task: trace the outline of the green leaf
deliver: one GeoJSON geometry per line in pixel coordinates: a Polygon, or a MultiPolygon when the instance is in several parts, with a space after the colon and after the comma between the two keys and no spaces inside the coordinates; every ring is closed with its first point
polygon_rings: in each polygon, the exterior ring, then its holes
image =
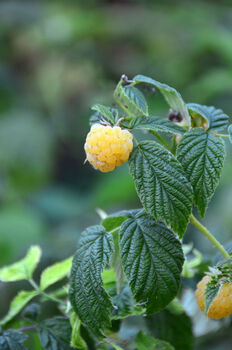
{"type": "Polygon", "coordinates": [[[27,320],[33,321],[37,321],[41,313],[41,305],[38,303],[31,303],[27,306],[26,306],[21,314],[22,318],[26,319],[27,320]]]}
{"type": "Polygon", "coordinates": [[[141,305],[136,304],[132,293],[130,288],[126,285],[127,286],[124,286],[120,294],[117,294],[117,293],[116,289],[114,295],[112,296],[112,300],[114,307],[111,318],[115,320],[122,319],[131,316],[135,316],[143,314],[145,312],[145,308],[141,305]]]}
{"type": "Polygon", "coordinates": [[[23,345],[23,344],[27,339],[28,338],[26,335],[15,330],[9,329],[3,333],[3,335],[2,336],[0,332],[0,349],[3,350],[26,350],[26,349],[23,345]]]}
{"type": "Polygon", "coordinates": [[[185,134],[184,136],[178,145],[177,152],[177,157],[186,172],[188,178],[192,185],[194,192],[194,202],[198,209],[201,217],[204,217],[208,204],[219,182],[224,162],[225,154],[225,148],[223,140],[217,137],[215,137],[213,133],[207,132],[201,128],[196,128],[185,134]]]}
{"type": "Polygon", "coordinates": [[[70,318],[70,322],[72,327],[71,346],[79,350],[89,350],[85,341],[82,337],[80,332],[81,322],[77,315],[73,313],[72,313],[70,318]]]}
{"type": "Polygon", "coordinates": [[[38,295],[38,292],[36,291],[20,291],[12,301],[8,312],[6,316],[1,320],[0,321],[0,325],[4,325],[5,324],[14,318],[27,304],[29,302],[36,296],[38,295]]]}
{"type": "Polygon", "coordinates": [[[154,339],[141,331],[136,335],[136,337],[134,341],[137,350],[174,350],[174,348],[168,343],[164,341],[158,339],[154,339]]]}
{"type": "Polygon", "coordinates": [[[114,121],[114,116],[110,109],[110,108],[100,104],[95,104],[91,109],[96,111],[98,112],[111,123],[114,124],[115,120],[114,121]]]}
{"type": "Polygon", "coordinates": [[[103,282],[105,288],[110,287],[116,285],[116,281],[117,279],[115,271],[112,267],[111,269],[104,270],[102,274],[102,278],[103,282]]]}
{"type": "Polygon", "coordinates": [[[167,133],[178,134],[183,134],[187,131],[184,128],[168,120],[164,120],[160,119],[151,116],[147,117],[141,116],[139,117],[133,118],[126,120],[122,121],[121,124],[123,126],[130,129],[139,129],[151,131],[159,131],[167,133]]]}
{"type": "Polygon", "coordinates": [[[111,341],[106,341],[105,343],[110,345],[116,350],[124,350],[122,348],[111,341]]]}
{"type": "Polygon", "coordinates": [[[71,347],[69,346],[71,338],[71,326],[68,318],[67,318],[59,316],[53,318],[45,320],[45,321],[41,323],[38,327],[39,335],[41,344],[44,350],[71,350],[71,347]]]}
{"type": "Polygon", "coordinates": [[[194,103],[190,103],[186,105],[188,106],[187,107],[191,116],[193,117],[197,115],[201,116],[203,118],[207,121],[208,124],[210,129],[217,129],[219,130],[224,128],[227,126],[229,119],[228,115],[227,115],[220,109],[216,109],[215,107],[211,106],[207,106],[194,103]]]}
{"type": "Polygon", "coordinates": [[[139,115],[143,115],[148,116],[148,106],[145,98],[142,92],[138,89],[133,86],[127,85],[129,86],[119,86],[115,94],[116,101],[118,100],[123,104],[124,108],[130,112],[130,114],[139,115]]]}
{"type": "Polygon", "coordinates": [[[147,77],[143,75],[137,75],[132,79],[137,83],[146,83],[154,86],[159,89],[162,94],[166,100],[167,102],[173,110],[180,113],[183,118],[187,123],[189,127],[191,126],[191,122],[187,107],[186,106],[179,92],[175,89],[165,84],[159,82],[151,78],[147,77]]]}
{"type": "MultiPolygon", "coordinates": [[[[98,111],[96,111],[96,112],[92,114],[89,121],[91,127],[93,124],[100,123],[101,123],[102,115],[103,114],[98,111]]],[[[113,124],[115,124],[119,118],[119,114],[117,109],[109,107],[106,107],[113,117],[113,124]]]]}
{"type": "Polygon", "coordinates": [[[157,314],[153,315],[146,319],[146,323],[150,332],[151,332],[152,336],[163,340],[168,342],[173,345],[176,350],[193,350],[194,340],[194,336],[193,336],[191,319],[184,313],[173,313],[167,310],[163,310],[157,314]]]}
{"type": "Polygon", "coordinates": [[[124,221],[129,217],[140,210],[136,209],[132,209],[130,210],[124,210],[113,213],[109,215],[104,219],[102,220],[101,225],[105,227],[106,231],[110,232],[118,227],[119,228],[124,221]]]}
{"type": "Polygon", "coordinates": [[[60,280],[69,275],[71,270],[72,262],[73,257],[71,257],[67,259],[61,262],[60,262],[48,267],[42,272],[40,282],[40,287],[42,291],[46,289],[46,288],[60,280]]]}
{"type": "Polygon", "coordinates": [[[181,272],[184,259],[180,242],[175,236],[172,231],[167,228],[162,222],[156,222],[152,217],[148,215],[142,210],[132,218],[127,219],[122,225],[120,231],[120,249],[124,270],[129,282],[131,288],[137,302],[144,303],[148,314],[161,310],[176,296],[179,286],[181,272]]]}
{"type": "Polygon", "coordinates": [[[125,216],[121,216],[117,217],[108,217],[103,220],[102,221],[101,223],[107,231],[111,231],[115,229],[120,228],[121,224],[128,218],[125,216]]]}
{"type": "Polygon", "coordinates": [[[28,280],[31,278],[34,271],[36,267],[40,260],[41,254],[41,250],[39,246],[32,246],[28,251],[26,257],[21,260],[11,265],[4,267],[0,269],[0,280],[4,282],[9,282],[23,280],[28,280]]]}
{"type": "Polygon", "coordinates": [[[231,125],[230,124],[228,128],[229,138],[230,142],[232,143],[232,124],[231,125]]]}
{"type": "Polygon", "coordinates": [[[171,153],[163,147],[154,141],[143,141],[136,147],[134,149],[129,160],[130,172],[134,180],[138,195],[146,211],[156,219],[161,219],[177,233],[181,238],[183,235],[187,227],[192,207],[192,199],[193,195],[191,186],[187,179],[183,169],[181,165],[171,153]]]}
{"type": "Polygon", "coordinates": [[[75,255],[73,261],[72,270],[70,280],[70,300],[74,310],[80,318],[84,325],[86,325],[96,336],[101,337],[103,336],[102,331],[105,327],[110,326],[110,318],[109,316],[112,308],[112,304],[107,293],[104,289],[101,274],[104,268],[109,262],[111,255],[113,252],[113,239],[111,235],[107,233],[104,227],[99,225],[96,225],[88,228],[83,232],[80,241],[80,246],[75,255]]]}
{"type": "Polygon", "coordinates": [[[206,315],[208,315],[208,313],[210,306],[215,298],[218,294],[220,290],[221,285],[214,280],[211,280],[207,285],[204,294],[205,312],[206,315]]]}

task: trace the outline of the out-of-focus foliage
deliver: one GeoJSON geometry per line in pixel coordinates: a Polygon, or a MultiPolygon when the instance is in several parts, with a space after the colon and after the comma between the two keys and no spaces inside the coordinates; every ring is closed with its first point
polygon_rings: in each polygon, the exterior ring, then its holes
{"type": "MultiPolygon", "coordinates": [[[[40,244],[44,250],[43,265],[71,256],[81,231],[97,221],[96,206],[110,212],[116,209],[139,206],[132,181],[129,177],[126,164],[110,174],[99,174],[88,164],[83,165],[85,158],[83,147],[85,137],[89,127],[88,118],[91,113],[90,106],[96,103],[109,104],[115,84],[123,72],[130,78],[137,74],[147,75],[178,88],[186,102],[193,102],[221,107],[228,115],[232,117],[232,1],[149,1],[109,0],[63,1],[1,0],[0,5],[0,204],[0,266],[18,260],[31,244],[40,244]]],[[[232,156],[228,154],[222,181],[210,206],[206,218],[206,224],[222,242],[228,241],[232,234],[232,188],[231,184],[232,156]]],[[[152,90],[144,90],[144,94],[148,97],[150,110],[154,116],[165,117],[168,111],[161,97],[152,90]]],[[[0,303],[0,317],[7,310],[7,300],[17,293],[9,286],[3,288],[0,283],[1,298],[0,303]]],[[[190,228],[185,238],[204,250],[204,239],[190,228]]],[[[205,254],[213,252],[206,247],[205,254]]]]}

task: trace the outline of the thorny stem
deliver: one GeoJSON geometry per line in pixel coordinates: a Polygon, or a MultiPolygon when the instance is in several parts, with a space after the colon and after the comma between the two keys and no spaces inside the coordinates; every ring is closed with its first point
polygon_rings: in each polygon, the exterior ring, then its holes
{"type": "Polygon", "coordinates": [[[17,329],[17,331],[21,332],[32,331],[36,329],[36,325],[33,325],[29,326],[23,327],[19,329],[17,329]]]}
{"type": "Polygon", "coordinates": [[[211,241],[211,242],[216,248],[222,254],[225,259],[229,259],[230,257],[229,253],[228,253],[217,239],[212,235],[208,229],[204,226],[192,215],[191,214],[190,221],[202,234],[206,236],[209,241],[211,241]]]}
{"type": "Polygon", "coordinates": [[[64,302],[62,300],[55,297],[51,296],[45,292],[41,290],[34,280],[32,279],[30,279],[29,282],[32,286],[38,293],[39,294],[46,298],[47,299],[59,304],[64,305],[64,302]]]}

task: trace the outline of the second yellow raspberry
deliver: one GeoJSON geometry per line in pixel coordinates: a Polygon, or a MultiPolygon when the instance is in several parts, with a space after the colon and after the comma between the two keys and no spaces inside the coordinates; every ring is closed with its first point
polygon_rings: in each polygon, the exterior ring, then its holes
{"type": "MultiPolygon", "coordinates": [[[[220,291],[211,304],[208,312],[208,316],[209,318],[218,319],[229,316],[232,312],[232,283],[226,283],[221,286],[221,287],[220,291]]],[[[197,298],[197,302],[199,307],[202,311],[205,311],[205,307],[204,294],[207,284],[211,281],[211,277],[207,276],[206,276],[198,283],[196,292],[195,293],[197,298]]]]}
{"type": "Polygon", "coordinates": [[[113,171],[115,167],[121,165],[128,160],[131,152],[133,148],[133,136],[128,130],[124,130],[117,126],[112,127],[99,124],[94,124],[91,129],[87,136],[85,146],[84,146],[87,158],[87,159],[93,166],[95,168],[103,172],[113,171]]]}

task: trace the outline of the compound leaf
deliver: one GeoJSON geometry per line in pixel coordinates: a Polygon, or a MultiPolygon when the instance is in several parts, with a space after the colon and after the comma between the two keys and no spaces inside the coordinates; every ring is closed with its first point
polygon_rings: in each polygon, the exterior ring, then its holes
{"type": "Polygon", "coordinates": [[[179,92],[175,89],[171,87],[166,84],[161,83],[151,78],[147,77],[143,75],[137,75],[132,79],[137,83],[146,83],[154,86],[159,89],[162,94],[166,100],[167,102],[174,111],[179,112],[188,125],[191,126],[191,122],[187,107],[186,106],[179,92]]]}
{"type": "Polygon", "coordinates": [[[181,165],[171,153],[163,147],[154,141],[143,141],[136,146],[134,149],[129,160],[130,172],[134,180],[138,195],[146,211],[156,219],[161,219],[177,233],[181,238],[185,232],[191,212],[192,206],[192,199],[193,195],[191,186],[187,179],[183,169],[181,165]]]}
{"type": "Polygon", "coordinates": [[[48,267],[42,272],[40,282],[40,286],[41,290],[45,290],[46,288],[60,280],[69,275],[71,270],[73,256],[69,258],[64,260],[65,261],[60,262],[48,267]]]}
{"type": "Polygon", "coordinates": [[[12,329],[9,329],[2,334],[2,336],[0,332],[0,349],[5,350],[26,350],[26,349],[23,344],[27,339],[28,337],[24,334],[12,329]]]}
{"type": "Polygon", "coordinates": [[[104,328],[110,325],[110,313],[112,308],[112,304],[108,295],[104,289],[101,274],[104,268],[109,262],[113,249],[113,239],[111,235],[107,233],[104,227],[99,225],[98,225],[87,228],[83,233],[80,242],[80,246],[73,259],[73,263],[70,280],[70,300],[74,310],[86,326],[90,328],[95,335],[99,337],[103,336],[102,331],[104,328]]]}
{"type": "Polygon", "coordinates": [[[41,250],[39,246],[32,246],[28,251],[26,256],[21,260],[11,265],[4,267],[0,269],[0,280],[4,282],[9,282],[23,280],[29,280],[32,276],[32,275],[40,260],[41,254],[41,250]]]}
{"type": "Polygon", "coordinates": [[[209,201],[214,193],[219,181],[224,163],[225,151],[224,142],[219,137],[215,137],[212,132],[208,132],[201,128],[196,128],[185,134],[178,146],[177,151],[177,157],[186,172],[188,178],[192,185],[194,193],[194,202],[198,209],[201,217],[204,217],[209,201]]]}
{"type": "Polygon", "coordinates": [[[38,327],[39,335],[41,344],[44,350],[71,350],[71,347],[69,346],[71,339],[71,332],[72,332],[70,323],[68,318],[58,316],[53,318],[45,320],[46,321],[41,322],[39,326],[38,327]]]}
{"type": "Polygon", "coordinates": [[[148,314],[162,310],[176,295],[179,287],[180,275],[184,258],[180,242],[175,236],[172,231],[167,228],[162,222],[157,222],[143,210],[133,217],[126,220],[122,225],[120,231],[120,251],[122,259],[123,267],[136,301],[145,304],[148,314]]]}
{"type": "Polygon", "coordinates": [[[38,292],[36,291],[20,291],[12,301],[8,312],[6,316],[1,320],[0,321],[0,325],[4,325],[5,324],[14,318],[27,304],[29,302],[36,296],[38,295],[38,292]]]}

